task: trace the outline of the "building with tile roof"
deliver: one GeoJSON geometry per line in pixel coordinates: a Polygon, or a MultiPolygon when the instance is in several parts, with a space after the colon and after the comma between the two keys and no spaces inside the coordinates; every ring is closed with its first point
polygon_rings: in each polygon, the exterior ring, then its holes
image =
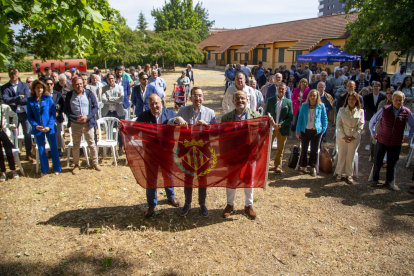
{"type": "Polygon", "coordinates": [[[242,64],[246,62],[250,65],[255,65],[262,61],[264,67],[273,69],[281,65],[289,65],[295,63],[296,56],[308,53],[323,45],[329,41],[336,46],[340,48],[344,45],[349,34],[346,28],[347,23],[356,21],[358,14],[341,14],[267,25],[242,29],[233,30],[215,34],[199,43],[199,47],[207,52],[206,58],[204,64],[210,67],[220,67],[230,63],[238,63],[242,64]]]}

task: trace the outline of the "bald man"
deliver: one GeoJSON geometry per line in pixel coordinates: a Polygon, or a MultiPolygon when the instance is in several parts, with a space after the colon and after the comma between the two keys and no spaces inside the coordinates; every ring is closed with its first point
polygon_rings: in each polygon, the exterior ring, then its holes
{"type": "MultiPolygon", "coordinates": [[[[164,185],[171,187],[165,189],[169,204],[175,207],[179,207],[180,203],[175,197],[173,185],[174,185],[172,175],[163,169],[164,168],[153,164],[159,162],[158,158],[162,158],[163,165],[168,168],[172,167],[174,163],[171,147],[171,155],[166,154],[165,156],[159,157],[152,153],[151,147],[146,147],[144,156],[146,163],[152,163],[152,166],[146,166],[147,187],[154,186],[154,183],[157,183],[158,169],[160,167],[163,177],[164,185]]],[[[169,120],[177,116],[177,114],[173,111],[162,107],[162,99],[156,94],[151,94],[148,99],[149,110],[144,111],[137,117],[136,121],[155,124],[167,124],[169,120]]],[[[157,195],[156,188],[147,188],[146,193],[147,197],[148,209],[145,215],[146,219],[153,216],[157,203],[157,195]]],[[[159,139],[157,148],[162,147],[168,149],[166,144],[164,144],[162,139],[159,139]]]]}

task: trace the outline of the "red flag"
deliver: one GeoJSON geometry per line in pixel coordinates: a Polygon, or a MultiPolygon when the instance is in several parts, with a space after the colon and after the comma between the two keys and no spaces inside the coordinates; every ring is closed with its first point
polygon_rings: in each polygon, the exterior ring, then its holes
{"type": "Polygon", "coordinates": [[[259,118],[246,120],[239,122],[232,122],[203,126],[191,125],[187,128],[178,126],[172,126],[121,120],[123,127],[121,131],[121,135],[129,165],[138,184],[144,188],[181,187],[216,187],[239,188],[254,188],[265,187],[265,182],[267,171],[270,126],[268,115],[259,118]]]}

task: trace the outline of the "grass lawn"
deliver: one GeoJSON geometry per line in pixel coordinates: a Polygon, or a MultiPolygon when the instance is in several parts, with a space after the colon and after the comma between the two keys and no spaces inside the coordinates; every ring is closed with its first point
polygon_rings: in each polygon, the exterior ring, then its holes
{"type": "MultiPolygon", "coordinates": [[[[364,135],[359,152],[359,177],[352,186],[342,182],[335,182],[331,174],[320,173],[316,178],[298,173],[286,165],[292,146],[300,144],[297,139],[287,141],[284,157],[284,174],[276,175],[270,170],[267,190],[260,189],[254,190],[256,220],[249,220],[244,214],[244,190],[237,190],[235,206],[236,213],[226,220],[220,216],[226,204],[225,188],[208,188],[207,203],[211,216],[204,218],[199,214],[197,189],[194,190],[192,209],[186,217],[179,217],[179,209],[168,205],[164,190],[158,189],[159,204],[155,218],[143,219],[147,207],[145,190],[137,184],[129,168],[125,164],[125,155],[120,158],[117,167],[113,166],[110,156],[104,159],[100,156],[103,172],[87,169],[82,155],[84,167],[77,176],[71,174],[71,168],[66,168],[66,157],[61,158],[63,171],[58,177],[51,173],[42,178],[35,171],[35,165],[22,161],[27,176],[0,184],[0,275],[413,275],[414,271],[414,205],[413,196],[405,191],[410,184],[413,167],[405,168],[409,146],[404,144],[397,170],[397,181],[400,191],[392,192],[385,189],[371,189],[367,180],[372,164],[368,161],[369,152],[364,149],[370,139],[364,135]]],[[[202,87],[205,95],[205,105],[215,110],[217,117],[223,116],[221,105],[224,89],[224,74],[218,70],[194,69],[196,85],[202,87]]],[[[170,108],[174,105],[171,96],[173,84],[180,75],[179,69],[174,73],[162,74],[167,84],[167,104],[170,108]]],[[[333,126],[328,129],[326,148],[333,148],[333,126]]],[[[176,198],[184,203],[183,188],[175,188],[176,198]]],[[[1,73],[3,85],[8,79],[1,73]]],[[[380,179],[385,179],[385,170],[382,170],[380,179]]],[[[22,81],[30,74],[21,73],[22,81]]]]}

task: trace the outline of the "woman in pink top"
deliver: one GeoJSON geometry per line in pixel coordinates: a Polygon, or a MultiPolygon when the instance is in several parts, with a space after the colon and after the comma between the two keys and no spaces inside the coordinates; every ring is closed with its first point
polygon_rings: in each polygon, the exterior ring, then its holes
{"type": "Polygon", "coordinates": [[[302,78],[299,82],[299,87],[294,89],[293,92],[291,100],[292,100],[293,116],[293,121],[291,125],[291,136],[288,138],[292,139],[295,135],[295,134],[297,119],[298,114],[303,102],[305,102],[307,98],[307,96],[310,90],[310,88],[308,88],[308,81],[306,78],[302,78]]]}

